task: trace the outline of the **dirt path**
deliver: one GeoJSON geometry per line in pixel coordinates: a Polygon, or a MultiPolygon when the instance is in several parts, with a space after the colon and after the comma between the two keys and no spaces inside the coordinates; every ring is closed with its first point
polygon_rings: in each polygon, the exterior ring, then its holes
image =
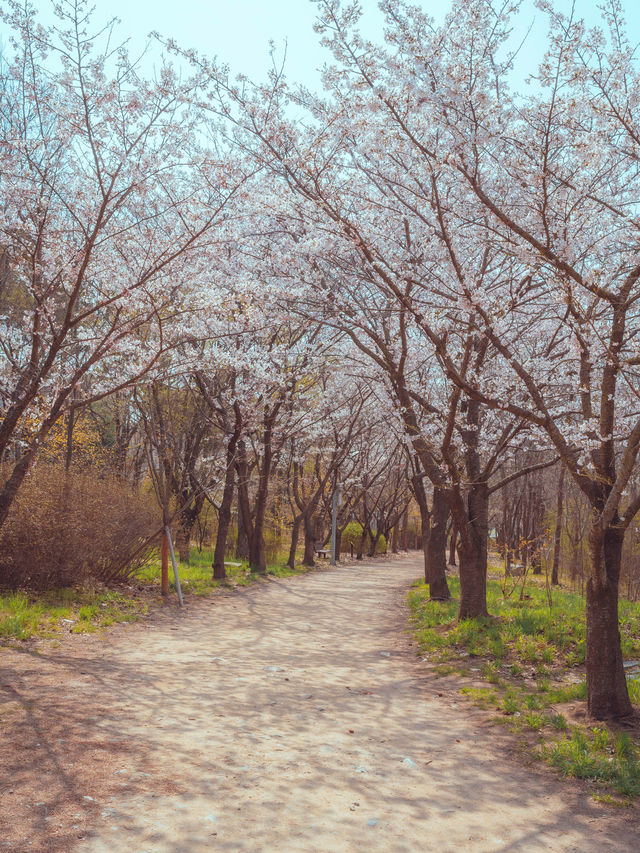
{"type": "Polygon", "coordinates": [[[118,628],[82,641],[74,636],[57,648],[43,643],[39,653],[0,651],[3,724],[0,730],[0,849],[126,853],[225,851],[474,851],[637,851],[640,847],[638,810],[615,812],[592,802],[582,787],[558,780],[549,770],[527,767],[508,755],[510,736],[487,726],[470,706],[432,680],[407,643],[404,591],[421,570],[416,558],[276,580],[193,604],[183,614],[160,615],[145,624],[118,628]]]}

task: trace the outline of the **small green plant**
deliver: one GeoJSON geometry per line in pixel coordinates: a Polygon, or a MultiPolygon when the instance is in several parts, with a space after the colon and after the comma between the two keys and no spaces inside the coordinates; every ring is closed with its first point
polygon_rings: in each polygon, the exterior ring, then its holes
{"type": "Polygon", "coordinates": [[[605,750],[609,744],[609,731],[605,728],[600,728],[594,727],[592,731],[593,744],[596,749],[605,750]]]}
{"type": "Polygon", "coordinates": [[[600,803],[618,808],[627,808],[632,805],[632,801],[628,799],[619,799],[614,797],[608,793],[593,793],[592,796],[593,800],[600,803]]]}
{"type": "Polygon", "coordinates": [[[491,688],[484,688],[464,687],[460,689],[460,693],[467,696],[476,704],[485,709],[498,706],[500,701],[495,690],[491,688]]]}
{"type": "Polygon", "coordinates": [[[512,715],[519,711],[520,705],[517,696],[513,690],[507,690],[507,692],[503,699],[503,707],[505,715],[512,715]]]}
{"type": "MultiPolygon", "coordinates": [[[[543,645],[540,651],[540,658],[543,663],[548,664],[552,664],[554,661],[554,655],[553,648],[547,645],[543,645]]],[[[541,666],[539,669],[543,669],[541,666]]]]}
{"type": "Polygon", "coordinates": [[[623,732],[616,735],[615,748],[616,755],[619,761],[627,761],[632,760],[635,754],[635,747],[633,742],[628,733],[623,732]]]}
{"type": "Polygon", "coordinates": [[[557,713],[550,716],[549,720],[552,726],[557,730],[562,731],[566,731],[568,728],[568,724],[566,718],[561,713],[557,713]]]}
{"type": "Polygon", "coordinates": [[[536,686],[539,693],[547,693],[551,689],[551,685],[550,681],[548,677],[541,677],[538,673],[538,679],[536,683],[536,686]]]}
{"type": "Polygon", "coordinates": [[[481,672],[483,676],[489,683],[498,684],[500,683],[500,679],[498,671],[494,664],[489,663],[485,663],[481,668],[481,672]]]}
{"type": "Polygon", "coordinates": [[[524,721],[527,727],[535,731],[538,731],[543,728],[545,724],[545,720],[544,716],[538,713],[532,712],[534,711],[530,711],[524,716],[524,721]]]}
{"type": "Polygon", "coordinates": [[[537,695],[533,694],[525,694],[525,705],[527,709],[533,710],[537,710],[542,707],[542,703],[540,699],[537,695]]]}

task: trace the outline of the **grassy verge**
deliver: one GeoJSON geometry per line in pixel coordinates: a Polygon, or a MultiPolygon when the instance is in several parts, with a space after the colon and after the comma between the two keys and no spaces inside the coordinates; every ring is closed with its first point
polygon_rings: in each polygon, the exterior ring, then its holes
{"type": "Polygon", "coordinates": [[[119,622],[134,621],[147,612],[147,603],[122,591],[66,588],[39,594],[22,592],[0,595],[0,640],[14,639],[25,640],[34,637],[51,638],[69,630],[73,633],[90,633],[101,627],[107,627],[119,622]]]}
{"type": "MultiPolygon", "coordinates": [[[[149,562],[139,573],[130,586],[116,590],[89,588],[66,588],[42,593],[20,592],[0,595],[0,642],[10,640],[27,640],[33,638],[54,638],[64,633],[88,633],[122,622],[134,621],[147,613],[150,607],[160,601],[160,558],[149,562]]],[[[212,580],[212,549],[192,549],[189,564],[179,563],[178,568],[181,586],[185,595],[208,595],[218,587],[245,586],[254,582],[258,576],[250,572],[247,564],[227,566],[228,579],[223,582],[212,580]]],[[[293,570],[284,565],[286,556],[280,561],[267,567],[267,574],[279,577],[286,577],[308,571],[305,567],[293,570]]],[[[176,592],[171,565],[169,573],[171,591],[176,592]]]]}
{"type": "MultiPolygon", "coordinates": [[[[213,590],[220,587],[246,586],[254,582],[259,576],[251,572],[246,561],[236,566],[235,561],[226,565],[227,579],[223,581],[212,580],[213,550],[204,548],[201,552],[192,547],[189,564],[178,562],[178,572],[183,592],[199,595],[207,595],[213,590]]],[[[267,566],[267,575],[279,577],[287,577],[310,571],[305,566],[292,570],[285,565],[286,555],[267,566]]],[[[160,557],[150,562],[138,575],[139,581],[160,588],[160,557]]],[[[169,563],[169,584],[171,592],[176,590],[172,567],[169,563]]]]}
{"type": "MultiPolygon", "coordinates": [[[[476,620],[456,620],[457,601],[433,602],[428,599],[428,588],[422,584],[414,585],[409,594],[412,623],[420,651],[435,663],[437,674],[460,674],[466,682],[459,691],[521,734],[531,752],[559,769],[563,774],[600,783],[627,797],[640,794],[640,753],[636,737],[605,727],[593,727],[574,713],[586,700],[584,673],[585,639],[584,598],[576,594],[553,589],[551,605],[544,587],[530,581],[524,589],[508,589],[503,581],[489,580],[487,593],[490,618],[476,620]]],[[[640,604],[624,601],[619,608],[624,657],[637,660],[640,656],[640,604]]],[[[640,704],[640,674],[628,680],[632,701],[640,704]]],[[[459,580],[452,577],[450,587],[454,598],[459,594],[459,580]]]]}

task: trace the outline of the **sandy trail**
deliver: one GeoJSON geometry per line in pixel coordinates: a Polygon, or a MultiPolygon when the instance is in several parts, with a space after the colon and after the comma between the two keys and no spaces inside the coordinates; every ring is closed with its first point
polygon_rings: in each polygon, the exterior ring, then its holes
{"type": "Polygon", "coordinates": [[[548,769],[526,767],[509,755],[510,735],[485,725],[480,715],[430,676],[409,645],[403,596],[410,581],[421,573],[417,558],[319,572],[261,584],[191,604],[186,612],[158,616],[140,625],[117,628],[80,644],[74,636],[57,648],[42,646],[39,654],[3,650],[1,683],[6,712],[0,756],[4,766],[0,788],[0,850],[111,851],[191,853],[202,851],[563,851],[638,851],[640,842],[637,808],[618,813],[591,801],[585,788],[558,779],[548,769]]]}

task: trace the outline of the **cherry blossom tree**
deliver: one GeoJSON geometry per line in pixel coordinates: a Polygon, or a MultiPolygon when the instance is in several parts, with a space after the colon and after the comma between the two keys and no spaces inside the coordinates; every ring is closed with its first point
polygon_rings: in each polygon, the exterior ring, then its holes
{"type": "Polygon", "coordinates": [[[420,319],[449,377],[474,401],[524,419],[544,434],[591,505],[591,576],[587,585],[587,678],[589,711],[598,718],[618,717],[631,712],[623,667],[617,615],[620,562],[624,535],[640,506],[640,495],[630,490],[640,445],[640,423],[637,417],[637,314],[639,278],[636,203],[638,173],[637,64],[625,34],[619,2],[605,3],[602,28],[588,29],[580,19],[559,14],[551,3],[541,3],[550,20],[549,48],[538,74],[535,93],[526,98],[510,91],[508,41],[511,14],[517,6],[476,1],[455,4],[442,28],[409,4],[386,4],[391,46],[385,73],[373,78],[358,51],[358,39],[347,35],[349,22],[337,3],[324,3],[336,50],[359,70],[389,122],[406,141],[437,189],[436,203],[442,236],[458,279],[458,303],[469,312],[479,336],[494,350],[501,370],[491,379],[464,376],[449,353],[432,317],[420,319]],[[497,288],[488,288],[471,267],[465,242],[496,251],[511,271],[497,288]]]}
{"type": "MultiPolygon", "coordinates": [[[[0,524],[56,420],[80,407],[145,378],[191,330],[184,331],[185,308],[191,295],[216,266],[231,203],[246,179],[241,169],[218,149],[215,152],[204,149],[198,122],[196,79],[182,81],[169,65],[162,65],[155,80],[144,80],[123,49],[111,47],[112,28],[94,26],[87,4],[68,0],[56,7],[57,25],[47,28],[38,23],[34,5],[14,2],[4,3],[2,19],[12,30],[11,48],[0,70],[0,178],[3,215],[0,221],[3,272],[0,363],[0,457],[13,460],[13,469],[0,490],[0,524]]],[[[216,289],[190,298],[190,324],[207,303],[215,299],[216,289]]]]}

